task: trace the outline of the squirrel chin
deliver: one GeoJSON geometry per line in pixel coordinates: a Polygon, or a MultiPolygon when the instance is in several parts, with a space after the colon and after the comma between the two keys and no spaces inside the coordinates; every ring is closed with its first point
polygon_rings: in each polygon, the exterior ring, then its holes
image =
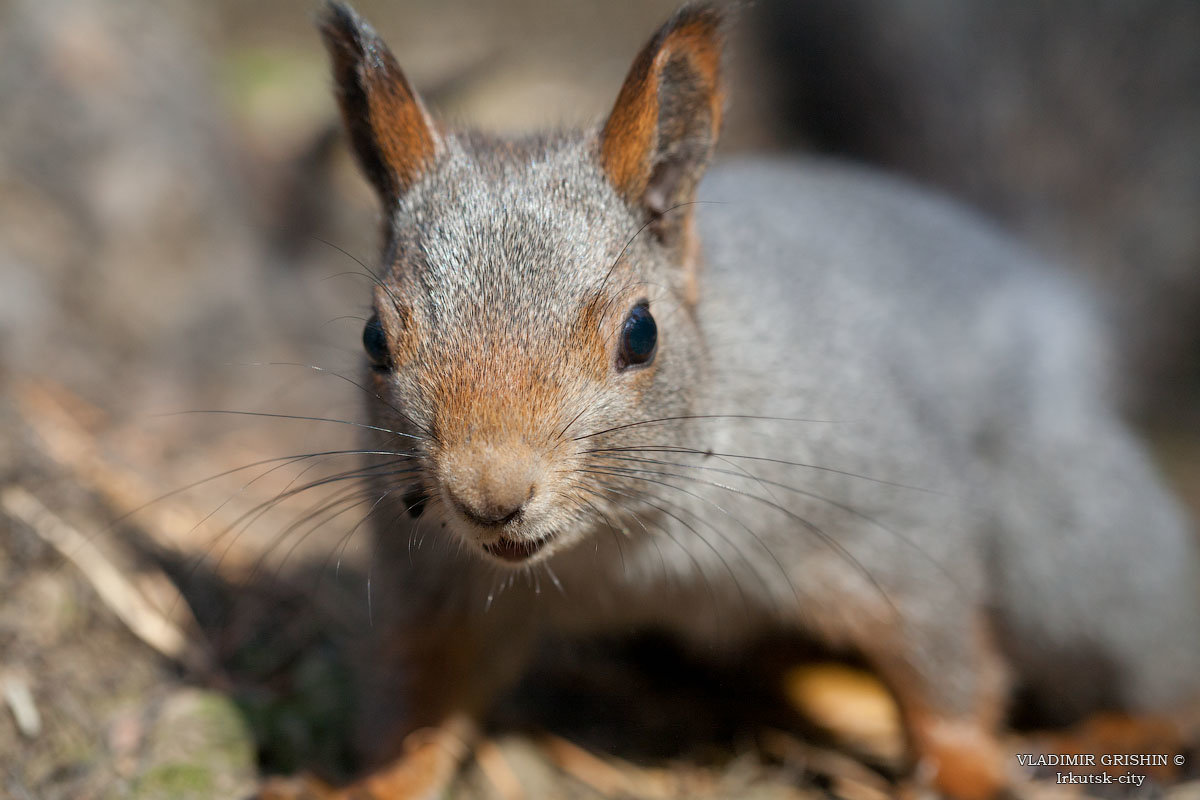
{"type": "Polygon", "coordinates": [[[508,565],[527,565],[540,560],[539,556],[543,555],[546,547],[550,542],[553,536],[545,536],[534,540],[522,539],[514,539],[501,534],[494,542],[481,544],[481,549],[492,559],[508,565]]]}

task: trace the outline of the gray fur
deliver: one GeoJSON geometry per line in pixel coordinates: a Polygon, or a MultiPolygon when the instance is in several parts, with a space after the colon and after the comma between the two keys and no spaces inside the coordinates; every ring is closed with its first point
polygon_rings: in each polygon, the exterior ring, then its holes
{"type": "MultiPolygon", "coordinates": [[[[1116,412],[1101,332],[1082,290],[958,208],[901,184],[839,165],[774,160],[730,164],[715,170],[704,183],[698,221],[706,262],[695,331],[651,245],[639,257],[662,335],[658,384],[637,409],[592,393],[576,399],[593,405],[573,430],[587,432],[661,416],[734,413],[815,421],[684,420],[598,438],[619,446],[683,447],[796,461],[842,471],[837,473],[770,463],[647,452],[641,455],[723,470],[709,474],[680,468],[734,489],[664,478],[683,490],[626,479],[603,520],[578,512],[571,519],[574,546],[529,569],[509,595],[542,586],[521,613],[574,630],[659,624],[705,643],[730,645],[782,623],[849,647],[864,615],[895,623],[927,638],[928,668],[946,676],[948,704],[968,703],[971,670],[952,678],[971,612],[989,608],[1010,662],[1055,714],[1071,716],[1094,707],[1161,709],[1195,689],[1200,600],[1192,535],[1116,412]],[[738,473],[811,492],[804,496],[738,473]]],[[[436,180],[411,194],[399,220],[438,218],[422,238],[423,266],[393,277],[407,301],[426,305],[441,338],[473,342],[519,335],[553,374],[561,369],[561,323],[596,286],[636,227],[627,214],[599,200],[612,194],[575,144],[539,141],[511,165],[477,167],[464,149],[436,180]]],[[[433,508],[417,555],[418,570],[480,611],[508,579],[473,554],[432,540],[440,511],[433,508]]],[[[407,395],[403,408],[425,422],[432,411],[407,395]]],[[[433,364],[452,355],[430,340],[424,358],[433,364]]],[[[412,558],[404,532],[384,529],[384,538],[404,542],[403,560],[412,558]]],[[[549,423],[559,427],[582,409],[572,403],[549,423]]]]}
{"type": "MultiPolygon", "coordinates": [[[[1200,665],[1200,585],[1194,537],[1139,446],[1118,418],[1103,333],[1081,288],[961,210],[908,186],[839,165],[772,162],[744,163],[714,172],[705,186],[707,198],[733,202],[701,211],[710,261],[704,319],[712,340],[762,342],[733,348],[745,362],[713,384],[712,403],[785,416],[852,417],[862,423],[836,427],[833,436],[814,445],[806,432],[775,432],[783,442],[800,436],[817,451],[810,460],[929,487],[945,495],[961,530],[937,522],[907,527],[928,553],[944,555],[950,573],[976,585],[978,601],[993,611],[1006,655],[1047,704],[1066,717],[1103,704],[1132,709],[1163,709],[1196,691],[1200,665]],[[795,343],[783,354],[777,342],[795,343]],[[946,539],[962,539],[955,552],[946,539]]],[[[884,533],[868,525],[859,532],[864,558],[876,558],[881,575],[905,559],[884,533]]],[[[870,505],[879,488],[851,482],[849,496],[870,505]]],[[[922,501],[900,494],[885,515],[922,501]]],[[[904,568],[893,580],[905,587],[915,578],[904,568]]]]}
{"type": "MultiPolygon", "coordinates": [[[[376,306],[393,347],[408,354],[392,373],[370,373],[378,398],[368,404],[375,425],[402,434],[378,436],[371,446],[412,452],[418,476],[377,481],[386,513],[378,513],[375,606],[389,624],[477,639],[462,692],[483,698],[518,673],[527,644],[544,628],[590,632],[658,625],[704,646],[732,651],[754,635],[780,629],[800,631],[882,662],[885,650],[925,705],[948,719],[969,719],[1004,680],[980,654],[981,637],[993,637],[1013,677],[1059,719],[1096,709],[1162,710],[1196,693],[1200,670],[1200,577],[1193,535],[1119,415],[1103,335],[1085,291],[963,210],[904,184],[841,165],[780,159],[726,163],[707,177],[693,212],[703,252],[700,301],[689,303],[686,245],[657,236],[642,210],[625,204],[601,170],[595,132],[502,141],[472,134],[440,134],[437,161],[386,210],[388,241],[376,306]],[[539,460],[530,500],[502,532],[481,528],[456,512],[445,485],[445,465],[456,447],[480,452],[478,468],[502,470],[512,442],[539,460]],[[646,299],[659,327],[659,349],[651,372],[590,369],[576,335],[583,310],[599,299],[610,354],[628,307],[646,299]],[[504,566],[483,552],[499,536],[546,546],[520,567],[504,566]],[[463,376],[490,417],[468,405],[447,418],[441,399],[463,376]],[[413,523],[395,506],[414,489],[429,496],[427,510],[413,523]]],[[[375,659],[390,680],[437,667],[437,656],[408,654],[399,664],[375,659]]],[[[388,706],[418,700],[382,685],[368,708],[382,718],[388,706]]]]}

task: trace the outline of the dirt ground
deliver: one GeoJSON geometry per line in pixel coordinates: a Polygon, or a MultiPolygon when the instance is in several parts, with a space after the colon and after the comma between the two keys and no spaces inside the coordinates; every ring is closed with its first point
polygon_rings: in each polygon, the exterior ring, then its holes
{"type": "MultiPolygon", "coordinates": [[[[354,369],[368,292],[360,262],[372,263],[377,211],[341,144],[310,4],[125,0],[0,0],[0,599],[0,796],[16,798],[237,798],[251,794],[261,774],[309,770],[336,781],[356,767],[345,734],[355,697],[346,652],[369,633],[367,534],[329,492],[271,503],[297,482],[353,466],[344,460],[287,457],[342,449],[357,390],[335,374],[354,369]]],[[[874,682],[854,669],[817,663],[792,643],[769,643],[736,669],[697,663],[668,641],[549,643],[534,673],[496,712],[489,741],[466,766],[450,794],[456,798],[878,798],[896,795],[903,748],[891,703],[874,682]]],[[[413,78],[443,115],[501,131],[586,122],[604,113],[633,54],[675,2],[482,3],[360,2],[413,78]]],[[[1145,424],[1161,463],[1181,495],[1200,515],[1200,426],[1183,414],[1145,424]]],[[[780,144],[765,97],[749,78],[728,131],[726,152],[780,144]]],[[[1162,797],[1200,799],[1200,752],[1194,747],[1183,770],[1155,779],[1162,797]]],[[[1015,753],[1053,747],[1045,735],[1023,734],[1006,743],[1015,753]]],[[[1032,797],[1084,796],[1043,779],[1028,786],[1032,797]]]]}

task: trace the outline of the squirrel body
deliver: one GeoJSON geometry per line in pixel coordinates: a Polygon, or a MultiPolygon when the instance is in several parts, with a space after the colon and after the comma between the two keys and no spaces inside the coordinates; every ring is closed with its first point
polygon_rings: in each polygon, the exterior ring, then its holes
{"type": "Polygon", "coordinates": [[[933,762],[941,789],[959,797],[986,797],[1006,782],[994,739],[1015,686],[1061,721],[1102,709],[1157,713],[1195,695],[1200,674],[1200,563],[1189,527],[1119,414],[1102,329],[1081,287],[954,204],[894,180],[841,164],[780,158],[736,161],[715,167],[701,185],[723,114],[719,14],[708,6],[685,6],[640,53],[608,119],[597,130],[505,140],[437,128],[374,31],[346,7],[331,3],[323,27],[352,144],[386,211],[381,276],[366,334],[371,450],[391,452],[367,466],[379,491],[373,588],[377,625],[368,686],[368,739],[389,759],[408,732],[462,714],[476,717],[519,672],[539,632],[663,628],[706,647],[731,650],[760,634],[792,629],[861,655],[896,693],[917,757],[933,762]]]}
{"type": "MultiPolygon", "coordinates": [[[[698,225],[705,242],[704,286],[699,307],[711,368],[698,409],[734,409],[748,415],[827,420],[832,424],[730,421],[688,432],[689,446],[837,467],[853,476],[772,463],[739,464],[761,478],[802,487],[873,515],[873,522],[819,498],[772,489],[777,501],[832,533],[892,597],[933,596],[941,585],[947,604],[979,604],[987,610],[1015,679],[1037,690],[1044,710],[1065,719],[1098,707],[1164,708],[1196,687],[1200,652],[1200,574],[1193,533],[1138,442],[1119,418],[1117,384],[1103,326],[1086,289],[962,208],[902,182],[845,165],[775,158],[718,164],[701,187],[698,225]],[[892,487],[854,476],[861,475],[913,487],[892,487]]],[[[826,572],[853,586],[856,567],[801,526],[778,521],[762,526],[774,555],[797,568],[793,586],[827,583],[826,572]]],[[[745,521],[778,518],[776,510],[740,497],[745,521]]],[[[721,464],[724,481],[750,492],[753,480],[727,475],[736,468],[721,464]]],[[[814,607],[834,593],[823,587],[811,592],[814,607]]],[[[780,571],[759,566],[768,584],[780,571]]],[[[794,587],[774,587],[782,603],[794,587]]],[[[873,593],[860,579],[854,593],[873,593]]]]}

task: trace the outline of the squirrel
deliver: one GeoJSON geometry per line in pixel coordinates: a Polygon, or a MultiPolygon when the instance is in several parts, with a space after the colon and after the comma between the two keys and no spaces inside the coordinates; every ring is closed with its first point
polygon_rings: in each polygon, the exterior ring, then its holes
{"type": "Polygon", "coordinates": [[[1190,526],[1121,416],[1103,328],[1085,289],[953,202],[864,168],[797,157],[747,158],[710,166],[726,106],[722,69],[725,16],[714,5],[686,4],[640,50],[606,120],[589,130],[508,138],[443,127],[432,118],[380,36],[346,4],[327,2],[320,25],[353,154],[382,203],[384,240],[371,316],[363,332],[374,508],[372,677],[365,678],[368,737],[380,768],[332,797],[425,797],[449,778],[492,698],[518,678],[540,633],[662,629],[712,652],[733,651],[756,635],[792,630],[859,655],[895,694],[913,755],[941,793],[966,800],[997,796],[1011,785],[998,736],[1018,688],[1054,719],[1071,720],[1101,709],[1150,714],[1169,710],[1200,692],[1200,559],[1190,526]]]}

